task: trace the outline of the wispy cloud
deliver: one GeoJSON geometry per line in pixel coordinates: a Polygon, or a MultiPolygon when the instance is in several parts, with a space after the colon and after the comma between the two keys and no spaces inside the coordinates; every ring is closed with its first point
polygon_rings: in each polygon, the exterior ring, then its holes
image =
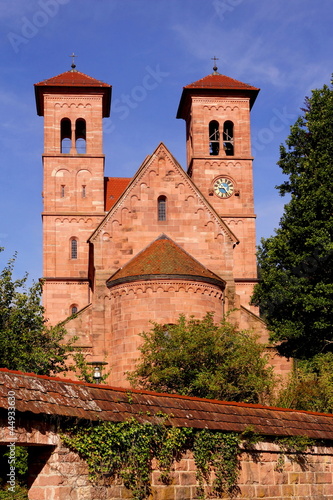
{"type": "Polygon", "coordinates": [[[309,50],[311,50],[312,40],[319,36],[315,18],[321,17],[322,23],[329,5],[325,0],[322,4],[313,5],[303,0],[296,0],[288,6],[288,16],[283,2],[261,2],[250,0],[247,2],[240,2],[239,8],[234,2],[235,7],[221,20],[216,10],[214,14],[214,1],[211,5],[212,15],[202,23],[198,17],[188,17],[185,22],[173,24],[172,29],[185,48],[189,52],[198,60],[208,62],[213,55],[220,57],[219,66],[219,71],[246,81],[259,81],[277,88],[297,87],[301,80],[302,89],[313,84],[316,80],[320,85],[326,77],[328,71],[323,64],[322,57],[329,64],[329,57],[325,58],[324,47],[320,57],[314,57],[309,65],[309,50]],[[308,31],[308,43],[304,43],[304,31],[308,31]],[[246,7],[249,15],[243,15],[246,7]]]}
{"type": "Polygon", "coordinates": [[[17,0],[13,1],[6,2],[4,1],[0,3],[0,19],[6,19],[4,20],[14,19],[18,19],[23,16],[28,12],[37,7],[38,5],[36,0],[17,0]]]}

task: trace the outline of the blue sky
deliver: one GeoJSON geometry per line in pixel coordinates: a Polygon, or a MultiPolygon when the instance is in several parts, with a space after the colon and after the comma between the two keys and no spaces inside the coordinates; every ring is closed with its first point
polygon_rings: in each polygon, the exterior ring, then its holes
{"type": "Polygon", "coordinates": [[[278,225],[285,201],[274,187],[283,180],[278,166],[279,146],[288,137],[290,125],[294,123],[307,96],[314,89],[330,82],[333,66],[333,4],[330,0],[178,0],[13,0],[0,2],[1,51],[0,92],[0,214],[0,245],[6,248],[0,256],[0,268],[17,251],[16,275],[21,276],[26,270],[32,279],[38,279],[42,273],[42,241],[41,212],[43,128],[43,118],[36,116],[33,84],[70,69],[70,54],[75,51],[77,70],[113,85],[113,116],[105,121],[104,147],[107,176],[132,176],[145,158],[162,140],[185,168],[185,123],[175,118],[182,87],[212,72],[212,56],[218,57],[219,72],[262,89],[252,111],[252,131],[254,160],[254,173],[258,239],[270,236],[278,225]],[[157,85],[146,85],[148,74],[153,76],[157,85]]]}

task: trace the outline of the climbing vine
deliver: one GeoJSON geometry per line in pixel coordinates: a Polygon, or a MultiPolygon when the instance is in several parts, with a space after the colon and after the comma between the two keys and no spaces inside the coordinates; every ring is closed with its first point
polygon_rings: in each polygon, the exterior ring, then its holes
{"type": "Polygon", "coordinates": [[[212,486],[213,493],[220,495],[224,493],[232,494],[237,488],[237,482],[239,471],[239,462],[238,457],[241,452],[240,447],[241,440],[239,435],[235,433],[231,433],[213,432],[206,429],[196,432],[193,444],[193,450],[194,458],[197,469],[197,479],[199,484],[198,493],[201,498],[204,498],[204,487],[209,481],[211,471],[214,470],[215,476],[212,486]]]}
{"type": "MultiPolygon", "coordinates": [[[[162,482],[168,484],[173,463],[179,460],[187,450],[192,451],[197,471],[198,497],[204,499],[210,483],[210,493],[216,496],[228,494],[231,498],[238,490],[237,486],[240,467],[240,455],[244,452],[244,448],[249,449],[263,439],[248,427],[242,434],[204,429],[182,428],[167,425],[167,416],[159,414],[159,424],[147,422],[140,423],[135,418],[122,422],[103,422],[95,424],[77,424],[66,430],[62,437],[65,445],[79,454],[87,462],[90,480],[101,482],[116,479],[121,479],[125,487],[131,491],[134,500],[142,500],[151,494],[151,477],[153,459],[157,460],[162,482]]],[[[301,436],[290,438],[281,438],[274,441],[279,445],[281,452],[277,462],[276,470],[283,470],[285,456],[293,456],[293,460],[304,464],[306,449],[312,446],[313,441],[301,436]]]]}
{"type": "Polygon", "coordinates": [[[179,459],[181,455],[189,446],[189,441],[193,433],[193,429],[167,427],[162,418],[160,424],[140,423],[133,418],[127,421],[118,423],[110,422],[104,422],[91,426],[78,425],[73,427],[63,436],[63,440],[66,445],[79,453],[81,457],[85,459],[88,465],[91,480],[102,480],[108,477],[121,478],[124,484],[132,493],[134,499],[141,500],[150,495],[150,476],[152,469],[152,461],[155,457],[159,462],[162,473],[161,480],[167,483],[169,474],[173,461],[179,459]]]}
{"type": "Polygon", "coordinates": [[[315,444],[315,440],[311,439],[306,436],[299,435],[297,436],[293,436],[282,438],[276,438],[275,442],[279,447],[280,451],[275,468],[279,472],[283,472],[285,463],[286,456],[290,461],[298,463],[301,467],[305,467],[307,462],[305,453],[308,449],[312,450],[312,449],[315,444]]]}

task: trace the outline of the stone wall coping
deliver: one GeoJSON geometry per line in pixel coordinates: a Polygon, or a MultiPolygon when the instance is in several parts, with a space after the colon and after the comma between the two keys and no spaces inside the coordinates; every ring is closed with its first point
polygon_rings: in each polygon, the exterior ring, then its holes
{"type": "Polygon", "coordinates": [[[133,417],[140,421],[156,423],[161,421],[161,414],[166,415],[169,425],[228,431],[243,432],[250,424],[258,434],[269,436],[282,436],[305,435],[311,438],[333,440],[333,415],[265,406],[258,404],[239,403],[204,399],[174,394],[167,394],[101,385],[91,384],[59,378],[13,371],[2,368],[0,372],[0,408],[8,409],[8,394],[14,395],[16,411],[23,413],[69,417],[94,421],[123,421],[133,417]]]}

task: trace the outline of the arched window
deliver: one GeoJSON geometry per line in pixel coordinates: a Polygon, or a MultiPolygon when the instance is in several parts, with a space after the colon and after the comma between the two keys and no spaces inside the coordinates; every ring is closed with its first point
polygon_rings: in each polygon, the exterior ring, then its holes
{"type": "Polygon", "coordinates": [[[220,150],[220,141],[219,124],[216,120],[212,120],[209,124],[209,151],[210,155],[218,155],[220,150]]]}
{"type": "Polygon", "coordinates": [[[233,156],[234,154],[234,149],[233,130],[233,126],[234,128],[233,122],[228,120],[224,122],[223,131],[223,147],[227,156],[233,156]]]}
{"type": "Polygon", "coordinates": [[[63,198],[65,197],[65,185],[61,185],[60,192],[60,197],[63,198]]]}
{"type": "Polygon", "coordinates": [[[75,140],[76,152],[79,154],[86,154],[86,122],[84,119],[80,118],[76,120],[75,129],[75,140]]]}
{"type": "Polygon", "coordinates": [[[70,310],[70,314],[72,315],[76,314],[78,310],[78,306],[76,304],[72,304],[74,305],[71,305],[70,310]]]}
{"type": "Polygon", "coordinates": [[[77,259],[78,257],[78,242],[76,238],[72,238],[70,241],[70,251],[71,259],[77,259]]]}
{"type": "Polygon", "coordinates": [[[166,221],[167,216],[166,211],[166,204],[167,200],[166,196],[162,195],[158,197],[158,221],[166,221]]]}
{"type": "Polygon", "coordinates": [[[82,198],[86,198],[86,185],[82,185],[82,198]]]}
{"type": "Polygon", "coordinates": [[[61,121],[61,153],[68,154],[71,150],[72,138],[71,123],[70,119],[64,117],[61,121]]]}

